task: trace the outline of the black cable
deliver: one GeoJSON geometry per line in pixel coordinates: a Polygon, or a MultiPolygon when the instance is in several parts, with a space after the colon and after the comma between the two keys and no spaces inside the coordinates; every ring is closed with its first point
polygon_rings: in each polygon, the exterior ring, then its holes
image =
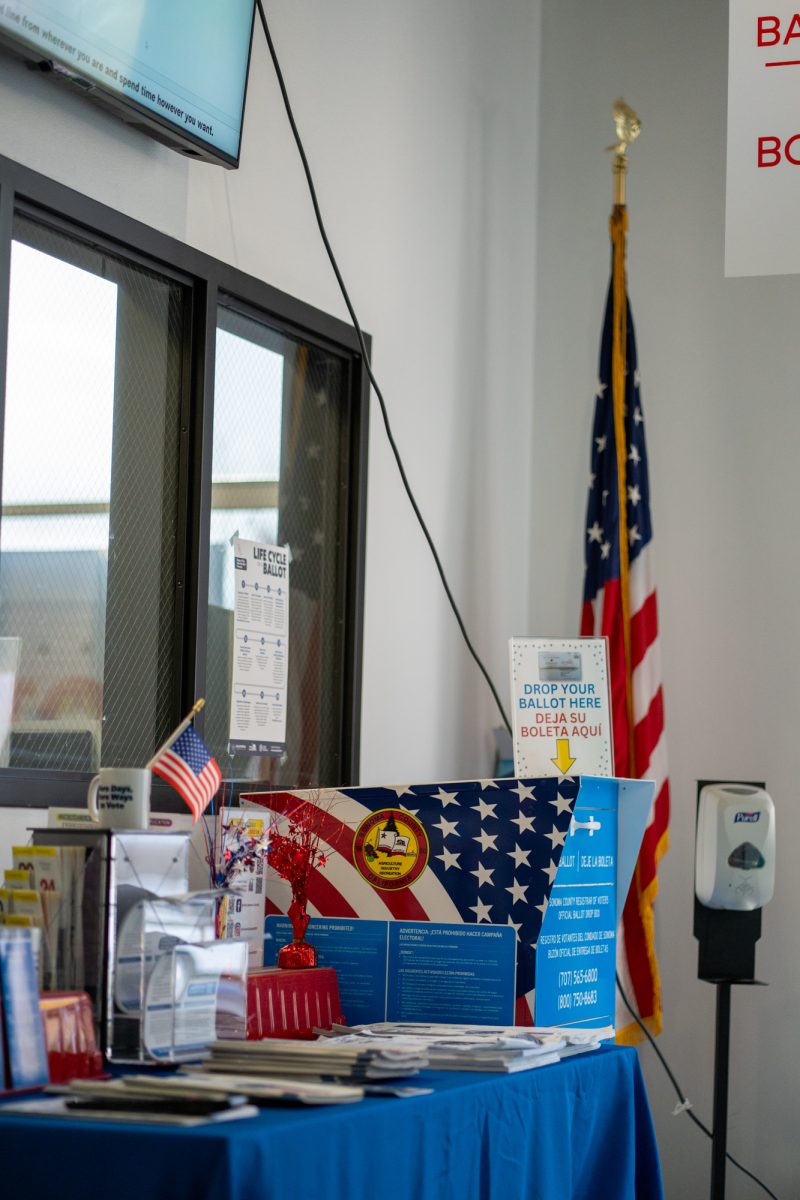
{"type": "Polygon", "coordinates": [[[406,493],[432,555],[448,600],[468,650],[488,685],[507,730],[511,735],[512,729],[495,686],[471,641],[447,579],[438,553],[409,483],[398,448],[392,433],[385,401],[373,371],[362,330],[331,247],[324,225],[309,165],[294,117],[281,70],[272,40],[261,0],[255,0],[289,122],[303,167],[320,234],[355,331],[370,382],[379,404],[388,440],[406,493]]]}
{"type": "MultiPolygon", "coordinates": [[[[713,1138],[712,1132],[694,1113],[676,1078],[652,1035],[640,1017],[633,1008],[625,992],[618,973],[616,979],[616,985],[622,1000],[625,1006],[650,1043],[666,1072],[677,1094],[684,1112],[709,1138],[713,1138]]],[[[738,1169],[763,1189],[766,1194],[774,1200],[778,1200],[774,1193],[756,1176],[735,1159],[730,1153],[726,1152],[726,1158],[738,1169]]]]}

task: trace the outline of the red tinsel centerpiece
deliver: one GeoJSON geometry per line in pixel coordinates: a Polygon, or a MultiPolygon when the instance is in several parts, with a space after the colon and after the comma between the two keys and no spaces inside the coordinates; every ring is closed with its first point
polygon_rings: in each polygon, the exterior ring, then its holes
{"type": "Polygon", "coordinates": [[[307,912],[307,891],[309,878],[313,870],[326,866],[328,855],[320,846],[320,826],[324,814],[320,807],[312,803],[305,803],[287,819],[288,827],[284,834],[273,827],[270,834],[268,861],[275,871],[291,885],[292,899],[288,912],[293,932],[293,940],[278,952],[278,966],[286,968],[312,967],[317,965],[317,953],[315,948],[304,940],[310,917],[307,912]]]}

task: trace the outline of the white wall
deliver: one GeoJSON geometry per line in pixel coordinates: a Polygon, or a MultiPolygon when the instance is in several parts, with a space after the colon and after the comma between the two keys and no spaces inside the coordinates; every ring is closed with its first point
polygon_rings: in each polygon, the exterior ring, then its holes
{"type": "MultiPolygon", "coordinates": [[[[530,552],[530,447],[532,411],[539,1],[503,0],[490,8],[478,0],[348,1],[344,4],[279,2],[269,6],[272,30],[316,180],[328,230],[362,323],[373,336],[374,362],[410,478],[473,636],[506,699],[506,638],[525,629],[530,552]]],[[[5,56],[0,65],[0,152],[265,279],[270,283],[342,317],[345,312],[321,244],[263,38],[256,29],[240,171],[232,173],[184,159],[5,56]]],[[[425,545],[403,494],[375,405],[371,418],[361,779],[365,782],[462,777],[491,772],[494,704],[462,645],[425,545]]],[[[10,816],[0,813],[0,868],[11,841],[10,816]]]]}
{"type": "MultiPolygon", "coordinates": [[[[189,161],[130,128],[67,87],[30,69],[4,53],[0,59],[0,153],[175,237],[185,237],[189,161]]],[[[29,827],[46,825],[46,814],[23,807],[25,796],[21,789],[19,809],[0,808],[0,870],[11,866],[11,846],[29,841],[29,827]]]]}
{"type": "MultiPolygon", "coordinates": [[[[507,0],[490,8],[478,0],[396,4],[361,0],[335,5],[273,6],[272,33],[315,179],[329,235],[361,322],[374,336],[374,363],[407,472],[471,633],[507,700],[507,637],[525,626],[528,563],[534,271],[538,2],[507,0]]],[[[490,696],[466,652],[393,464],[376,404],[371,417],[361,782],[466,777],[491,771],[490,728],[499,721],[490,696]]],[[[227,256],[278,286],[343,317],[346,313],[321,244],[265,45],[256,37],[241,168],[234,176],[194,164],[189,199],[188,240],[227,256]]]]}
{"type": "MultiPolygon", "coordinates": [[[[697,778],[765,779],[778,807],[777,895],[764,914],[756,971],[769,988],[734,988],[729,1150],[784,1199],[800,1194],[797,1111],[800,1046],[796,1027],[800,986],[797,926],[800,884],[793,851],[800,841],[796,680],[800,659],[796,612],[800,569],[795,540],[800,488],[795,456],[800,437],[796,351],[800,316],[800,282],[795,277],[723,279],[728,4],[723,0],[601,0],[545,0],[543,26],[533,513],[535,557],[530,612],[531,628],[574,633],[582,584],[583,483],[588,474],[593,385],[609,261],[607,223],[611,202],[610,162],[603,150],[613,139],[609,105],[621,93],[643,117],[643,133],[631,152],[629,183],[629,287],[637,331],[650,464],[673,805],[671,848],[662,866],[657,920],[666,1027],[660,1043],[701,1118],[711,1124],[715,989],[696,979],[697,947],[692,935],[693,827],[697,778]]],[[[674,1095],[650,1049],[642,1051],[671,1200],[707,1194],[710,1144],[685,1117],[673,1118],[674,1095]]],[[[732,1200],[763,1194],[731,1167],[727,1180],[732,1200]]]]}

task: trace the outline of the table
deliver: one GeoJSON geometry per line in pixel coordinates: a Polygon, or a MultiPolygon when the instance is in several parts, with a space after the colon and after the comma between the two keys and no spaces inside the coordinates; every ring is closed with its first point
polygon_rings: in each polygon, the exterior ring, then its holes
{"type": "Polygon", "coordinates": [[[11,1117],[0,1119],[0,1181],[4,1195],[36,1200],[360,1200],[578,1200],[664,1200],[652,1120],[637,1056],[630,1048],[606,1047],[550,1066],[511,1075],[428,1072],[418,1080],[435,1089],[432,1095],[410,1099],[368,1099],[354,1105],[311,1109],[271,1108],[254,1119],[192,1129],[159,1128],[11,1117]]]}

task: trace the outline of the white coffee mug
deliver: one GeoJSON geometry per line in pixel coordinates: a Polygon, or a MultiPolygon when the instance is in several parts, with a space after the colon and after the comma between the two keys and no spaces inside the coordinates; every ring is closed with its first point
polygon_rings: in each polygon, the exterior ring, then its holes
{"type": "Polygon", "coordinates": [[[90,782],[87,797],[87,807],[92,820],[104,828],[135,829],[147,829],[149,825],[150,805],[151,772],[149,768],[127,768],[109,767],[102,769],[90,782]]]}

